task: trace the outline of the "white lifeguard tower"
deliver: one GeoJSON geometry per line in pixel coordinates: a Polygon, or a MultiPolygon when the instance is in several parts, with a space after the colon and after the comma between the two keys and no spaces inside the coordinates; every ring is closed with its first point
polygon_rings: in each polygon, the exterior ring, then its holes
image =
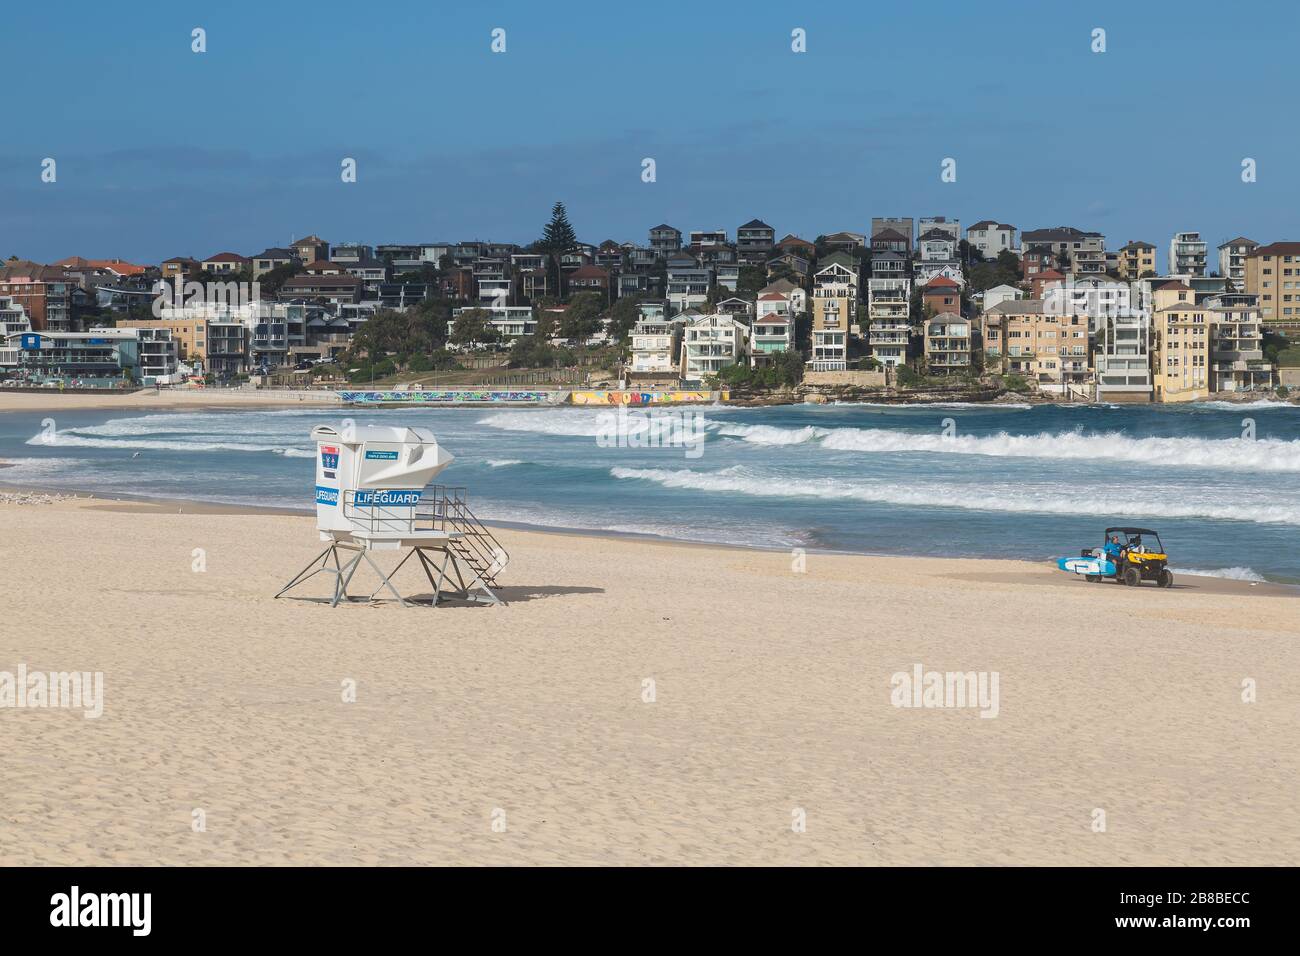
{"type": "Polygon", "coordinates": [[[414,556],[433,587],[432,606],[446,595],[477,603],[502,603],[492,589],[510,557],[487,528],[469,511],[463,489],[429,484],[454,459],[427,428],[356,425],[350,423],[338,428],[318,424],[310,434],[317,444],[315,494],[318,533],[329,546],[274,596],[278,597],[317,574],[324,573],[335,577],[331,607],[351,598],[346,591],[363,560],[379,575],[380,585],[364,600],[373,601],[385,587],[404,607],[413,603],[399,593],[391,578],[414,556]],[[407,551],[393,570],[385,574],[370,552],[407,551]]]}

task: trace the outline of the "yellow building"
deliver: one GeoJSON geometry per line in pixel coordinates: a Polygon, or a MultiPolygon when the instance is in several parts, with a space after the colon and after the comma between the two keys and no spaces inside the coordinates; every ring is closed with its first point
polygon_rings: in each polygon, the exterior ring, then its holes
{"type": "Polygon", "coordinates": [[[1182,282],[1169,282],[1153,291],[1153,383],[1155,401],[1168,403],[1204,400],[1211,394],[1210,339],[1212,324],[1211,313],[1196,304],[1194,291],[1182,282]]]}
{"type": "Polygon", "coordinates": [[[207,332],[207,320],[202,318],[180,319],[133,319],[123,320],[122,324],[134,328],[166,328],[172,330],[172,338],[177,344],[179,360],[183,362],[206,362],[207,332]]]}
{"type": "Polygon", "coordinates": [[[983,340],[987,366],[992,367],[999,363],[1002,369],[1035,383],[1041,392],[1083,397],[1087,395],[1093,375],[1089,354],[1088,317],[1084,314],[1055,314],[1047,311],[1042,299],[1006,300],[989,309],[983,316],[983,340]]]}
{"type": "Polygon", "coordinates": [[[812,354],[808,364],[812,371],[837,371],[846,369],[848,337],[857,319],[858,274],[839,262],[833,262],[814,276],[814,285],[809,305],[812,316],[812,354]]]}
{"type": "Polygon", "coordinates": [[[1134,280],[1146,275],[1156,275],[1156,247],[1150,243],[1139,241],[1133,241],[1120,248],[1118,255],[1118,271],[1121,278],[1128,280],[1134,280]]]}
{"type": "Polygon", "coordinates": [[[1245,260],[1245,292],[1258,296],[1259,315],[1265,325],[1280,325],[1300,332],[1300,242],[1279,242],[1257,247],[1247,254],[1245,260]]]}

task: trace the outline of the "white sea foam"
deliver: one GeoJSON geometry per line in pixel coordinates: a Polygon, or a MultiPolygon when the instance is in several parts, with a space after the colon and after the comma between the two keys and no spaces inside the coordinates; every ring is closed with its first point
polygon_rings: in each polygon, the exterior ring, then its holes
{"type": "Polygon", "coordinates": [[[991,410],[1025,410],[1032,409],[1034,405],[1027,403],[990,403],[968,402],[884,402],[850,401],[837,400],[827,404],[834,406],[844,406],[917,409],[934,408],[991,410]]]}
{"type": "Polygon", "coordinates": [[[505,467],[523,464],[523,461],[518,459],[487,459],[486,464],[493,468],[505,467]]]}
{"type": "Polygon", "coordinates": [[[1242,402],[1224,401],[1211,401],[1191,403],[1194,407],[1233,411],[1244,409],[1291,408],[1300,409],[1300,406],[1290,402],[1265,399],[1258,399],[1251,401],[1242,402]]]}
{"type": "Polygon", "coordinates": [[[1232,504],[1161,494],[1157,487],[1140,494],[1110,494],[1094,491],[1068,492],[1029,488],[939,484],[902,487],[881,482],[864,483],[835,478],[786,479],[761,476],[736,465],[717,472],[619,467],[612,468],[609,474],[618,479],[646,480],[669,488],[740,494],[754,497],[809,498],[989,512],[1180,518],[1205,518],[1235,521],[1300,525],[1300,504],[1249,503],[1232,504]]]}
{"type": "Polygon", "coordinates": [[[600,410],[547,410],[543,411],[506,411],[488,415],[478,421],[479,425],[510,431],[574,437],[596,437],[601,431],[600,410]]]}
{"type": "Polygon", "coordinates": [[[199,440],[175,440],[97,437],[80,434],[70,430],[57,432],[50,441],[42,432],[27,440],[26,444],[35,446],[93,448],[129,451],[167,451],[171,452],[226,451],[279,454],[290,458],[311,458],[315,455],[313,450],[273,445],[268,445],[223,441],[199,440]]]}
{"type": "Polygon", "coordinates": [[[925,433],[887,429],[835,428],[724,424],[716,428],[717,434],[761,445],[791,445],[815,443],[828,450],[873,453],[918,452],[998,457],[1090,461],[1118,461],[1157,467],[1180,467],[1278,473],[1300,473],[1300,441],[1159,437],[1135,438],[1119,433],[1087,434],[1081,431],[1013,435],[1002,432],[992,436],[963,435],[945,436],[937,431],[925,433]]]}
{"type": "Polygon", "coordinates": [[[1173,573],[1195,576],[1204,576],[1251,582],[1264,582],[1268,580],[1262,575],[1248,567],[1235,566],[1226,568],[1208,569],[1170,568],[1173,573]]]}

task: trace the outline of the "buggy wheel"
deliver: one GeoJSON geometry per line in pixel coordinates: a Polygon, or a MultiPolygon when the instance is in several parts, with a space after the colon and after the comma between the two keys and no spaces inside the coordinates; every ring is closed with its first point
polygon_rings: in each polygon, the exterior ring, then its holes
{"type": "Polygon", "coordinates": [[[1173,584],[1173,576],[1171,571],[1167,568],[1162,568],[1157,578],[1158,586],[1162,588],[1170,588],[1173,584]]]}
{"type": "Polygon", "coordinates": [[[1137,567],[1130,565],[1124,569],[1122,576],[1122,583],[1128,586],[1135,587],[1139,586],[1141,582],[1141,573],[1137,567]]]}
{"type": "Polygon", "coordinates": [[[1091,583],[1095,583],[1101,580],[1101,575],[1089,574],[1085,576],[1087,582],[1091,583]]]}

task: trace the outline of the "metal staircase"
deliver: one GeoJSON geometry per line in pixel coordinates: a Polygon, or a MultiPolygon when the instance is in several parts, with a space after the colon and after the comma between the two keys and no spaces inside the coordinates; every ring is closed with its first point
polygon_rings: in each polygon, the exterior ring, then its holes
{"type": "Polygon", "coordinates": [[[447,548],[454,558],[454,569],[465,593],[469,594],[474,587],[482,587],[495,603],[500,601],[491,589],[498,585],[498,577],[509,561],[509,556],[496,537],[468,508],[465,488],[434,485],[426,489],[417,511],[417,520],[430,522],[434,530],[459,533],[461,537],[452,539],[447,548]],[[460,572],[461,563],[473,573],[473,579],[466,584],[460,572]]]}

